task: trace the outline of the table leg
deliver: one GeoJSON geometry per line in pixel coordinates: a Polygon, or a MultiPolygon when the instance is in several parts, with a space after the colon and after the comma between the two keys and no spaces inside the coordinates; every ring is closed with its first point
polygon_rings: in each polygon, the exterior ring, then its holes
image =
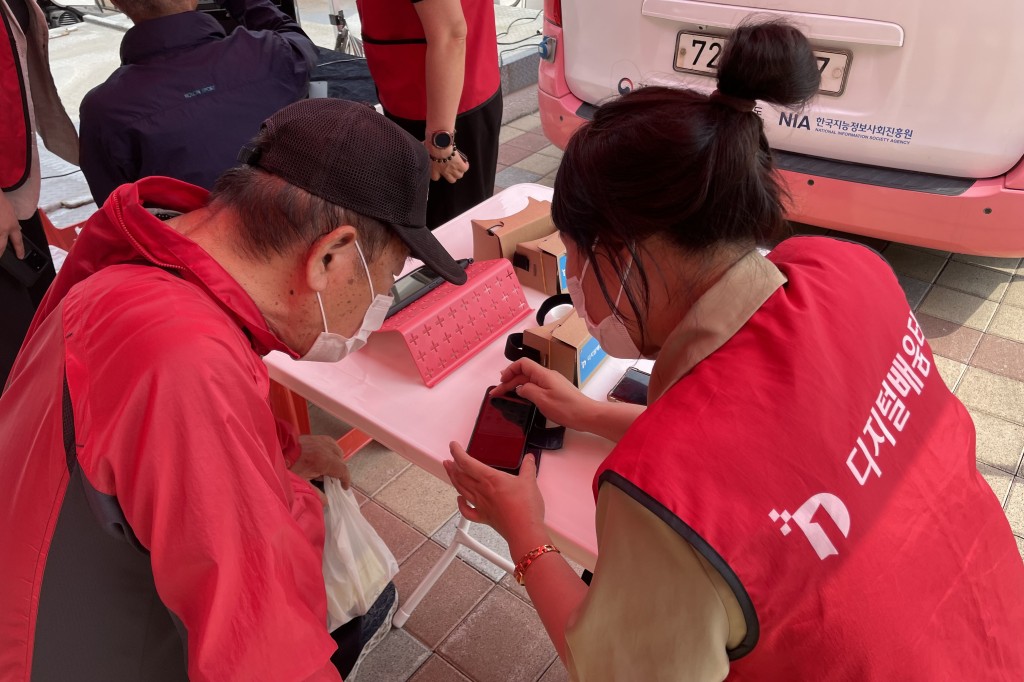
{"type": "Polygon", "coordinates": [[[369,443],[373,442],[373,438],[364,432],[358,429],[352,428],[338,439],[337,443],[342,450],[344,459],[347,460],[353,456],[369,443]]]}
{"type": "Polygon", "coordinates": [[[465,546],[495,565],[510,573],[514,570],[514,564],[470,536],[468,532],[472,524],[466,518],[461,518],[457,526],[453,540],[437,562],[431,569],[411,595],[402,601],[393,619],[393,625],[397,628],[402,628],[422,600],[433,587],[456,556],[460,547],[465,546]]]}

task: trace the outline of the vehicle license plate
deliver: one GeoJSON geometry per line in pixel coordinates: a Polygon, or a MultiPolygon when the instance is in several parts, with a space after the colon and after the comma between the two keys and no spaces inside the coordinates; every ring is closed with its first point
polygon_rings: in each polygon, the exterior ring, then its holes
{"type": "MultiPolygon", "coordinates": [[[[726,37],[681,31],[677,36],[674,67],[675,71],[707,75],[712,75],[716,73],[721,54],[728,41],[726,37]]],[[[814,50],[821,76],[819,92],[828,95],[838,96],[843,93],[852,57],[849,52],[814,50]]]]}

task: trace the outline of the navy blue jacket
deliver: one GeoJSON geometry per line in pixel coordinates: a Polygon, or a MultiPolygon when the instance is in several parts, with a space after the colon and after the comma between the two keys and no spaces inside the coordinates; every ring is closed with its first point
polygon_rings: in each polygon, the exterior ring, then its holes
{"type": "Polygon", "coordinates": [[[310,71],[317,60],[317,50],[298,24],[267,0],[221,0],[224,7],[241,25],[228,36],[214,17],[198,12],[185,12],[140,23],[128,31],[121,42],[121,67],[84,97],[80,110],[80,164],[97,205],[101,205],[116,187],[148,176],[165,175],[209,189],[222,172],[235,165],[239,148],[259,131],[260,124],[272,113],[306,96],[310,71]]]}

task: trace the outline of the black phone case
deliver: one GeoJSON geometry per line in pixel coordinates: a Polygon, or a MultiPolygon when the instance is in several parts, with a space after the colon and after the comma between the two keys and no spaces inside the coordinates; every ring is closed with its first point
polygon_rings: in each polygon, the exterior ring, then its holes
{"type": "Polygon", "coordinates": [[[49,257],[23,234],[22,238],[26,256],[24,260],[18,258],[9,240],[0,258],[0,266],[26,288],[34,285],[42,275],[50,261],[49,257]]]}
{"type": "MultiPolygon", "coordinates": [[[[518,464],[514,467],[500,467],[492,465],[488,465],[497,470],[506,472],[514,475],[518,475],[521,469],[522,463],[526,454],[534,454],[539,471],[541,448],[531,445],[530,440],[530,435],[533,431],[539,412],[534,404],[526,434],[523,450],[520,454],[518,460],[518,464]]],[[[481,406],[476,419],[474,423],[473,434],[476,433],[480,418],[483,413],[487,402],[490,398],[490,391],[496,386],[489,386],[481,403],[481,406]]],[[[472,434],[467,445],[467,453],[472,453],[472,434]]]]}

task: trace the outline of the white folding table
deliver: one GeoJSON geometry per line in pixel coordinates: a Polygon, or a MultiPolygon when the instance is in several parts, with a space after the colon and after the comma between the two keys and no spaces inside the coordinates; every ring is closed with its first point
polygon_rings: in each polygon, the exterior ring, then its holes
{"type": "MultiPolygon", "coordinates": [[[[466,445],[486,388],[498,382],[500,372],[508,363],[504,356],[504,336],[485,347],[445,379],[429,389],[423,384],[399,333],[373,333],[364,349],[336,364],[293,361],[282,353],[273,353],[266,358],[271,377],[339,419],[363,431],[420,468],[447,482],[442,462],[451,458],[447,444],[454,439],[466,445]]],[[[562,450],[543,452],[538,481],[545,501],[547,526],[561,552],[592,571],[596,561],[595,503],[591,486],[595,471],[613,444],[595,435],[568,431],[562,450]]],[[[552,189],[534,184],[521,184],[508,188],[437,229],[434,234],[456,259],[473,256],[470,219],[506,217],[526,207],[528,197],[550,201],[552,189]]],[[[450,546],[413,594],[404,600],[393,622],[400,628],[453,559],[463,545],[510,573],[514,565],[467,534],[471,523],[462,518],[450,546]]],[[[609,357],[588,381],[583,393],[601,400],[632,362],[609,357]]],[[[546,297],[540,292],[524,288],[529,304],[535,309],[546,297]]],[[[519,331],[534,324],[533,313],[509,331],[519,331]]],[[[420,264],[411,260],[406,272],[420,264]]]]}

